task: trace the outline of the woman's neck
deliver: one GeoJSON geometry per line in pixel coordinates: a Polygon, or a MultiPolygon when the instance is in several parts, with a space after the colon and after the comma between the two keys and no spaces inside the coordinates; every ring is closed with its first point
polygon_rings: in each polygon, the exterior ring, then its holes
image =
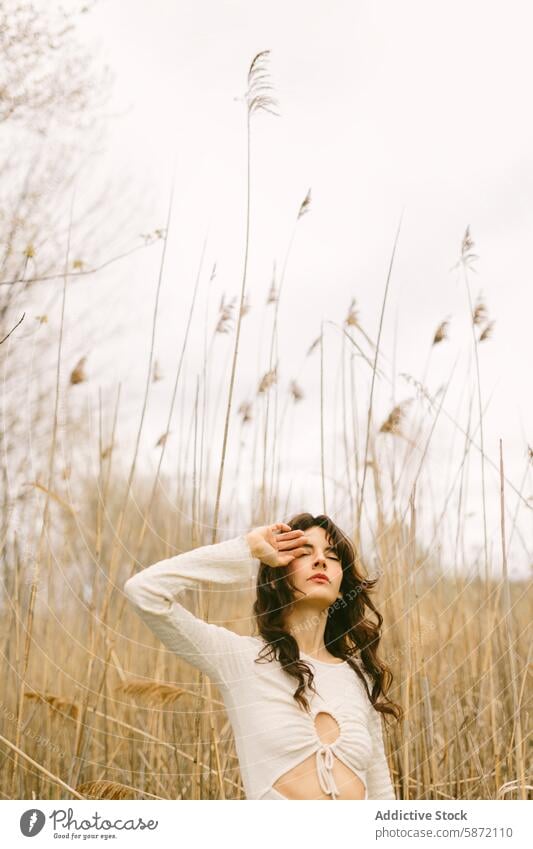
{"type": "Polygon", "coordinates": [[[305,609],[299,607],[286,617],[285,628],[297,641],[300,651],[308,656],[326,660],[333,657],[328,651],[325,645],[324,639],[327,620],[327,610],[305,609]]]}

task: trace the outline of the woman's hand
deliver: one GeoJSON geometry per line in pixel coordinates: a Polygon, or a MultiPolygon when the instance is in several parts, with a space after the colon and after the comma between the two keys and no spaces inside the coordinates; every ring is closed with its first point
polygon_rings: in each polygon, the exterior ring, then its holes
{"type": "Polygon", "coordinates": [[[282,523],[277,523],[272,525],[254,528],[246,536],[252,555],[267,564],[274,567],[287,565],[295,558],[305,553],[305,549],[301,548],[302,543],[307,541],[303,530],[291,530],[289,525],[282,523]]]}

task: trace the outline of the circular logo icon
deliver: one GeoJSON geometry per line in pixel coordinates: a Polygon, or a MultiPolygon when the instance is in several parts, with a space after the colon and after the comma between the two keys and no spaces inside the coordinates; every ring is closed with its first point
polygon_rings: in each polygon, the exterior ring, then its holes
{"type": "Polygon", "coordinates": [[[20,829],[23,835],[28,837],[32,837],[40,833],[45,823],[45,815],[40,809],[29,809],[23,813],[20,819],[20,829]]]}

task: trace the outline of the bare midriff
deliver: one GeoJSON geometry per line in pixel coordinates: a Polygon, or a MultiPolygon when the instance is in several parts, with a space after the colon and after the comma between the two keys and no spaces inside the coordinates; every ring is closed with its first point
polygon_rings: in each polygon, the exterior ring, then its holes
{"type": "Polygon", "coordinates": [[[321,712],[316,715],[315,725],[320,743],[324,744],[324,751],[315,752],[277,779],[272,786],[287,799],[296,800],[330,800],[334,798],[341,800],[359,800],[366,798],[366,790],[365,785],[355,772],[351,769],[331,751],[327,752],[328,745],[334,742],[339,735],[339,727],[332,715],[326,712],[321,712]],[[317,755],[319,759],[323,754],[330,758],[330,767],[324,769],[322,783],[317,768],[317,755]],[[325,792],[324,783],[333,786],[335,792],[325,792]]]}

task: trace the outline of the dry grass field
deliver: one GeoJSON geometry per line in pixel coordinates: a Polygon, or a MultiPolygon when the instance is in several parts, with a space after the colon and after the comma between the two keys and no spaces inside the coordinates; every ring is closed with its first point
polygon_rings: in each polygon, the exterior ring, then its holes
{"type": "MultiPolygon", "coordinates": [[[[121,588],[132,572],[175,553],[226,538],[228,529],[285,520],[288,496],[280,471],[291,467],[284,451],[308,372],[320,369],[320,396],[315,415],[339,422],[335,469],[327,459],[331,451],[324,426],[315,461],[320,462],[325,513],[332,475],[344,494],[342,527],[362,546],[361,521],[368,522],[373,543],[362,548],[363,565],[380,576],[375,600],[385,620],[380,652],[395,676],[390,696],[404,707],[405,719],[388,727],[386,747],[398,799],[525,799],[532,791],[531,722],[531,581],[509,579],[507,553],[510,537],[520,532],[516,514],[532,510],[527,496],[532,456],[525,456],[523,481],[518,489],[507,482],[502,452],[499,459],[499,549],[489,548],[484,474],[489,460],[483,440],[484,403],[478,350],[492,342],[484,304],[472,299],[469,274],[473,243],[467,229],[458,259],[471,323],[475,389],[450,425],[450,434],[464,446],[460,462],[451,471],[447,497],[440,502],[424,498],[430,490],[432,428],[442,417],[442,399],[429,391],[431,371],[416,383],[415,420],[400,403],[384,418],[376,414],[376,390],[384,372],[380,355],[382,327],[394,257],[393,250],[378,329],[363,328],[353,301],[342,321],[340,366],[334,375],[323,368],[323,354],[329,338],[323,329],[317,340],[301,338],[309,348],[288,390],[280,388],[278,365],[288,375],[292,364],[277,363],[278,313],[284,286],[283,272],[264,305],[266,326],[271,334],[269,359],[257,377],[257,392],[248,404],[237,405],[234,389],[241,366],[256,353],[239,345],[241,324],[246,321],[249,215],[239,305],[221,304],[216,323],[208,328],[193,313],[196,294],[183,287],[181,307],[190,317],[175,375],[168,421],[162,422],[154,475],[141,469],[139,455],[152,384],[158,379],[153,338],[133,457],[118,455],[117,408],[98,410],[99,431],[86,436],[59,429],[59,404],[88,380],[81,362],[72,370],[62,360],[63,312],[57,344],[55,390],[39,414],[49,416],[51,438],[40,446],[43,473],[26,472],[30,495],[13,507],[7,472],[3,477],[0,654],[0,791],[2,798],[244,799],[231,730],[217,689],[201,674],[164,649],[129,608],[121,588]],[[471,563],[463,543],[467,509],[468,468],[482,468],[478,520],[486,542],[479,558],[471,563]],[[454,569],[440,555],[440,548],[422,543],[421,522],[440,533],[444,518],[453,530],[454,569]],[[180,410],[169,450],[167,440],[172,412],[185,381],[197,381],[196,403],[180,410]],[[185,353],[204,332],[210,340],[199,375],[189,373],[185,353]],[[211,377],[224,338],[228,379],[218,387],[211,377]],[[237,513],[236,494],[250,485],[252,493],[245,518],[237,513]],[[366,396],[355,390],[355,371],[368,377],[366,396]],[[324,402],[328,385],[340,386],[333,409],[324,402]],[[241,459],[242,439],[251,450],[252,474],[241,459]],[[175,474],[163,470],[166,451],[174,450],[175,474]]],[[[189,594],[184,603],[200,615],[244,634],[254,633],[250,596],[221,600],[215,593],[189,594]]],[[[275,100],[265,81],[267,56],[262,55],[250,66],[247,108],[248,154],[254,140],[250,131],[256,111],[275,111],[275,100]]],[[[313,209],[310,193],[302,202],[295,225],[313,209]]],[[[446,342],[446,322],[435,330],[433,347],[446,342]]],[[[531,539],[522,541],[531,561],[531,539]]]]}

